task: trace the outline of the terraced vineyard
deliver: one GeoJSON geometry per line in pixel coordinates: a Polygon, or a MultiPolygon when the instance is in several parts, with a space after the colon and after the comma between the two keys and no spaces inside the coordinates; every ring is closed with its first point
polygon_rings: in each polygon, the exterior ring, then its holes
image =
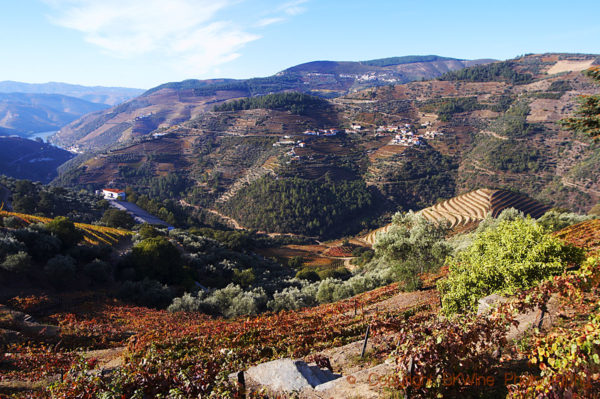
{"type": "Polygon", "coordinates": [[[400,145],[385,145],[370,154],[369,157],[370,161],[372,162],[378,159],[385,159],[404,152],[408,148],[400,145]]]}
{"type": "MultiPolygon", "coordinates": [[[[472,224],[477,224],[488,215],[496,217],[505,209],[510,208],[515,208],[535,218],[541,217],[550,207],[524,195],[508,191],[500,190],[480,189],[450,199],[439,203],[431,207],[419,211],[428,221],[437,222],[444,220],[448,221],[451,229],[459,228],[472,224]]],[[[391,223],[371,232],[361,239],[372,246],[378,233],[390,231],[391,223]]]]}
{"type": "MultiPolygon", "coordinates": [[[[102,244],[113,245],[118,243],[122,240],[132,235],[132,232],[125,230],[102,226],[80,223],[74,223],[75,226],[84,232],[84,241],[91,245],[100,245],[102,244]]],[[[0,217],[15,217],[23,221],[23,223],[27,225],[35,223],[47,223],[53,220],[50,218],[42,217],[26,214],[11,212],[0,210],[0,217]]]]}
{"type": "Polygon", "coordinates": [[[584,248],[592,254],[600,254],[600,219],[586,221],[570,226],[556,233],[556,236],[578,247],[584,248]]]}
{"type": "Polygon", "coordinates": [[[244,176],[235,181],[235,182],[222,196],[217,199],[216,203],[224,203],[228,201],[232,198],[244,187],[259,179],[264,176],[269,174],[273,175],[274,173],[272,169],[268,169],[264,166],[260,166],[262,167],[253,168],[247,171],[244,176]]]}

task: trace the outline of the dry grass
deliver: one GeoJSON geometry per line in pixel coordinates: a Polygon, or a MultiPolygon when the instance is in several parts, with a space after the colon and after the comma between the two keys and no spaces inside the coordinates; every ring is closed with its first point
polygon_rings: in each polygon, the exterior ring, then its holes
{"type": "Polygon", "coordinates": [[[574,61],[570,60],[561,60],[557,62],[551,67],[547,71],[548,74],[555,74],[563,72],[583,71],[591,67],[594,61],[593,59],[591,60],[574,61]]]}

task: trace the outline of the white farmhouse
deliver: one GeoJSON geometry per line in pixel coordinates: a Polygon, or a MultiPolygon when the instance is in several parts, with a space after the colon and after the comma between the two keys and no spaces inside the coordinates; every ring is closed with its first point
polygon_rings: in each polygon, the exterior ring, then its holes
{"type": "Polygon", "coordinates": [[[102,193],[104,197],[104,199],[111,200],[124,200],[126,196],[125,192],[123,190],[106,188],[102,190],[102,193]]]}

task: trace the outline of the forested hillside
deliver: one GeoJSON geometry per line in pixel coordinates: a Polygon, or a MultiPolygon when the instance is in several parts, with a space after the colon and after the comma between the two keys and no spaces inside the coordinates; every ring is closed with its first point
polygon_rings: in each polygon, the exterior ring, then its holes
{"type": "Polygon", "coordinates": [[[317,181],[295,178],[277,180],[270,177],[264,177],[239,191],[235,196],[222,207],[225,212],[248,228],[264,230],[271,232],[293,232],[309,236],[330,236],[341,235],[354,223],[350,222],[367,212],[373,201],[371,194],[361,180],[336,182],[329,180],[317,181]]]}
{"type": "Polygon", "coordinates": [[[289,93],[271,94],[262,96],[247,98],[227,102],[221,105],[215,106],[214,111],[236,111],[254,109],[262,109],[283,110],[291,112],[293,114],[303,115],[321,108],[329,108],[328,102],[320,98],[295,92],[289,93]]]}

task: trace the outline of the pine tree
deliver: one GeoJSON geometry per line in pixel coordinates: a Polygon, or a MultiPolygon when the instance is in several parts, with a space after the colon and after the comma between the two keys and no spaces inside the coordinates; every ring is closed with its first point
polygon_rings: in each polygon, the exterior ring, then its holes
{"type": "MultiPolygon", "coordinates": [[[[572,130],[585,133],[589,135],[595,140],[600,140],[600,95],[589,95],[585,96],[581,96],[579,100],[580,104],[575,116],[566,118],[562,120],[563,125],[572,130]]],[[[585,73],[585,74],[600,84],[600,67],[596,67],[589,68],[585,73]]]]}

